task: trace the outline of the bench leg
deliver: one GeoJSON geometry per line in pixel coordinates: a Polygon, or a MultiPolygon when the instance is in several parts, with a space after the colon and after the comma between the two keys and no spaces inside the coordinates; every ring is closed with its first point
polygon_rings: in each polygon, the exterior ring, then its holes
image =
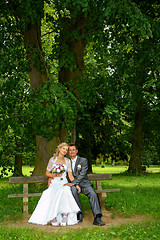
{"type": "MultiPolygon", "coordinates": [[[[26,215],[28,214],[28,197],[23,197],[23,214],[26,215]]],[[[28,194],[28,184],[23,184],[23,192],[24,194],[28,194]]]]}
{"type": "Polygon", "coordinates": [[[98,193],[100,203],[102,215],[105,216],[111,215],[110,214],[105,208],[105,206],[104,202],[106,197],[106,193],[98,193]]]}

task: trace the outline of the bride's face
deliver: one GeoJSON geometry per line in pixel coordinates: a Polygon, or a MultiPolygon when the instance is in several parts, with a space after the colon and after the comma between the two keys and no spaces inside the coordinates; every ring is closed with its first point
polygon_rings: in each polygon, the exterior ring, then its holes
{"type": "Polygon", "coordinates": [[[59,153],[64,156],[65,155],[67,154],[68,150],[68,146],[64,146],[59,149],[59,153]]]}

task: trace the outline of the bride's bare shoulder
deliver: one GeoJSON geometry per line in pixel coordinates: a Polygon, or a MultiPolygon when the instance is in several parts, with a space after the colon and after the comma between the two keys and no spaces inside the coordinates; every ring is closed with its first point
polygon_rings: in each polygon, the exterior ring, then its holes
{"type": "Polygon", "coordinates": [[[69,158],[65,158],[66,162],[68,162],[69,164],[70,160],[69,158]]]}

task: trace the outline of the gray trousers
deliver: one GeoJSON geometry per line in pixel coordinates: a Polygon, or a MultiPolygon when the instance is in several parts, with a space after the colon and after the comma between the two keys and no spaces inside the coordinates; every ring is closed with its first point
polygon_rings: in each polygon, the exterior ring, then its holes
{"type": "MultiPolygon", "coordinates": [[[[102,217],[99,201],[98,196],[94,190],[91,185],[89,185],[85,187],[81,187],[81,192],[87,196],[89,198],[90,204],[94,217],[96,217],[97,214],[100,214],[102,217]]],[[[71,190],[74,197],[80,209],[81,209],[81,205],[80,201],[79,194],[76,187],[74,186],[70,188],[72,189],[71,190]]]]}

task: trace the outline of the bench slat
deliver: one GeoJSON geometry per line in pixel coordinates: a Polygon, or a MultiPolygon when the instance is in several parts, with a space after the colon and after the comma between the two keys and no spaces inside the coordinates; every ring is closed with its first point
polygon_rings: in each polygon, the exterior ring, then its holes
{"type": "MultiPolygon", "coordinates": [[[[29,194],[16,194],[8,195],[8,198],[25,197],[31,197],[40,196],[43,194],[41,193],[31,193],[29,194]]],[[[103,193],[116,192],[120,192],[120,189],[104,189],[100,190],[96,190],[95,189],[96,193],[103,193]]]]}
{"type": "Polygon", "coordinates": [[[47,182],[48,180],[49,179],[45,176],[33,176],[29,177],[11,177],[9,178],[9,182],[10,184],[14,184],[18,183],[16,184],[32,183],[36,183],[47,182]]]}
{"type": "Polygon", "coordinates": [[[90,180],[112,180],[112,174],[89,174],[87,175],[89,179],[90,180]]]}
{"type": "Polygon", "coordinates": [[[98,193],[103,193],[116,192],[120,192],[120,189],[103,189],[99,190],[95,190],[97,194],[98,193]]]}
{"type": "MultiPolygon", "coordinates": [[[[48,180],[49,179],[45,176],[33,176],[29,177],[10,177],[9,179],[9,183],[12,184],[16,184],[33,183],[38,183],[47,182],[48,180]]],[[[89,181],[90,180],[94,180],[92,181],[101,180],[112,180],[112,174],[88,174],[89,181]]]]}
{"type": "Polygon", "coordinates": [[[28,194],[16,194],[8,195],[8,198],[12,198],[23,197],[31,197],[40,196],[43,194],[41,193],[32,193],[28,194]]]}

